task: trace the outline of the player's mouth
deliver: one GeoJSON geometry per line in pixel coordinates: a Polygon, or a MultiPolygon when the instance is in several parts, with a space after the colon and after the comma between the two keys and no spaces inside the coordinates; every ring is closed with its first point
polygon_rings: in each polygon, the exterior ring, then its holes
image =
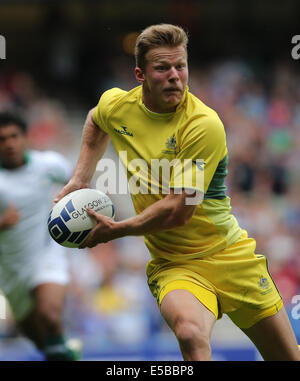
{"type": "Polygon", "coordinates": [[[182,91],[178,88],[167,88],[163,91],[170,92],[180,92],[182,91]]]}
{"type": "Polygon", "coordinates": [[[5,155],[9,157],[14,156],[18,155],[17,154],[17,151],[16,151],[12,149],[8,149],[7,151],[6,149],[5,155]]]}
{"type": "Polygon", "coordinates": [[[9,150],[5,152],[5,155],[4,155],[7,160],[12,161],[18,160],[20,156],[19,152],[14,150],[9,150]]]}

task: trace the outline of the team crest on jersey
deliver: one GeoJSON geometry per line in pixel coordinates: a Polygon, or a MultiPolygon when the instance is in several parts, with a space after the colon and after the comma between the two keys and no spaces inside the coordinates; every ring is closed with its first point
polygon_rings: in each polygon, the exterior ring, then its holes
{"type": "Polygon", "coordinates": [[[171,150],[176,150],[177,146],[176,140],[174,135],[172,136],[168,139],[166,143],[166,147],[171,150]]]}
{"type": "Polygon", "coordinates": [[[168,138],[165,144],[165,145],[167,149],[168,150],[164,150],[163,153],[176,153],[177,145],[176,139],[174,134],[169,138],[168,138]]]}
{"type": "Polygon", "coordinates": [[[264,290],[269,288],[270,285],[268,279],[265,277],[261,276],[260,279],[259,284],[258,284],[260,288],[264,289],[264,290]]]}

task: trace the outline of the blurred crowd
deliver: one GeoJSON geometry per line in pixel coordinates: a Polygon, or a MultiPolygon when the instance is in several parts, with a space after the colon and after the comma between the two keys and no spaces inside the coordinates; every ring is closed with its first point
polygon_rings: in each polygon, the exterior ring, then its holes
{"type": "MultiPolygon", "coordinates": [[[[189,89],[205,103],[217,111],[225,126],[229,156],[229,172],[226,179],[227,193],[231,200],[233,213],[240,223],[257,242],[257,252],[267,256],[270,273],[276,282],[287,308],[291,308],[292,297],[300,293],[300,135],[300,74],[287,64],[279,62],[264,70],[257,70],[243,61],[233,60],[202,66],[191,65],[189,89]]],[[[161,319],[154,299],[148,289],[144,266],[150,258],[141,237],[126,237],[86,251],[70,250],[70,267],[72,276],[67,299],[65,317],[67,329],[82,335],[97,332],[112,340],[136,343],[144,340],[151,335],[167,329],[161,319]]],[[[66,153],[66,147],[70,147],[77,142],[87,110],[82,107],[82,120],[70,123],[68,112],[73,106],[65,101],[51,98],[42,90],[29,73],[5,73],[0,71],[0,110],[12,109],[22,113],[30,124],[29,138],[31,146],[36,149],[52,149],[66,153]]],[[[98,94],[110,87],[117,86],[127,90],[137,85],[132,74],[132,58],[124,57],[111,67],[111,75],[99,83],[98,94]]],[[[114,198],[118,218],[124,218],[133,211],[124,207],[130,200],[114,198]]],[[[0,321],[0,335],[6,336],[16,334],[12,321],[0,321]]],[[[75,166],[76,156],[71,158],[75,166]]]]}
{"type": "Polygon", "coordinates": [[[42,149],[40,150],[52,149],[64,153],[66,147],[71,145],[74,137],[67,122],[66,108],[62,101],[55,98],[51,98],[44,89],[36,83],[34,76],[26,72],[16,72],[6,69],[0,72],[0,111],[8,110],[17,112],[25,118],[30,127],[29,132],[29,138],[30,146],[34,149],[42,149]]]}

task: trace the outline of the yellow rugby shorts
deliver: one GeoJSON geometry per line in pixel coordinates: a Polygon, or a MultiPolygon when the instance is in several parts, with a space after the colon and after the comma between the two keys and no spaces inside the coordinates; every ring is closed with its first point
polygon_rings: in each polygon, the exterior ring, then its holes
{"type": "Polygon", "coordinates": [[[150,260],[147,265],[147,272],[149,288],[160,306],[165,295],[169,292],[176,289],[184,289],[190,292],[215,315],[216,319],[220,319],[223,313],[227,314],[236,325],[242,329],[249,328],[263,318],[276,314],[283,305],[281,297],[269,273],[265,256],[255,253],[256,241],[249,237],[244,229],[240,238],[231,246],[213,255],[199,259],[190,260],[176,259],[172,262],[159,258],[150,260]]]}

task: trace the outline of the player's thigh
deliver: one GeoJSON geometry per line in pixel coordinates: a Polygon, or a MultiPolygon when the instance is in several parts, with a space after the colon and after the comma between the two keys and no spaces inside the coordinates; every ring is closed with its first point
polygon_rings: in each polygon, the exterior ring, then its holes
{"type": "Polygon", "coordinates": [[[295,336],[288,317],[284,307],[282,307],[276,314],[264,318],[249,328],[241,330],[248,336],[255,345],[265,360],[276,361],[285,361],[300,360],[300,354],[295,336]]]}
{"type": "Polygon", "coordinates": [[[198,298],[189,291],[185,289],[176,289],[167,293],[162,300],[160,307],[161,313],[169,326],[176,334],[181,327],[192,327],[200,335],[209,339],[214,325],[216,321],[216,317],[213,312],[203,305],[198,298]]]}

